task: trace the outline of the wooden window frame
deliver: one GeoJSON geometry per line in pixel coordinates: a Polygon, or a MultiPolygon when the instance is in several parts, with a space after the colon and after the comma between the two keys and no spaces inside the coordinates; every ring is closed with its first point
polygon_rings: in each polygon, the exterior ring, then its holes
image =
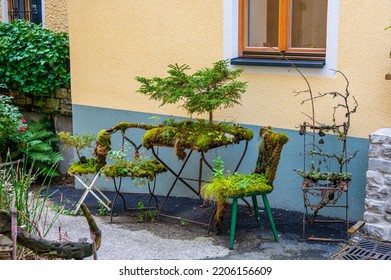
{"type": "Polygon", "coordinates": [[[279,0],[279,17],[278,40],[278,49],[271,47],[246,47],[247,35],[246,29],[247,15],[247,9],[246,0],[239,0],[239,43],[238,47],[239,53],[239,57],[246,58],[256,58],[263,59],[267,58],[272,59],[281,59],[281,55],[279,52],[283,53],[287,59],[312,60],[318,60],[325,61],[326,48],[290,48],[290,42],[291,16],[290,12],[291,0],[279,0]]]}
{"type": "MultiPolygon", "coordinates": [[[[27,21],[31,21],[31,12],[30,14],[31,9],[30,4],[30,0],[24,0],[25,10],[25,18],[27,21]]],[[[14,21],[13,12],[14,7],[13,3],[13,0],[8,0],[8,22],[11,22],[13,19],[14,21]]]]}

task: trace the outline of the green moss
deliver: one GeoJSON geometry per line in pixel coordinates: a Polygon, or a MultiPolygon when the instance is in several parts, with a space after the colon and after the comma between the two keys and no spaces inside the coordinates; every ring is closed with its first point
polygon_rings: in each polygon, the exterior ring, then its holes
{"type": "Polygon", "coordinates": [[[311,179],[314,181],[320,181],[318,180],[325,181],[335,182],[340,181],[350,181],[352,178],[352,174],[347,172],[322,172],[313,170],[309,171],[305,171],[298,169],[296,170],[295,170],[301,177],[311,179]]]}
{"type": "Polygon", "coordinates": [[[103,164],[100,162],[95,158],[90,158],[85,160],[87,161],[84,163],[83,163],[79,161],[72,164],[68,170],[68,173],[71,174],[87,174],[94,173],[98,171],[102,168],[103,164]]]}
{"type": "Polygon", "coordinates": [[[113,127],[113,130],[118,130],[125,131],[130,128],[138,128],[142,129],[149,130],[157,126],[151,125],[150,125],[142,123],[133,123],[125,122],[121,122],[117,124],[113,127]]]}
{"type": "Polygon", "coordinates": [[[186,156],[185,149],[192,149],[206,152],[210,149],[231,144],[238,143],[243,140],[250,141],[253,137],[253,132],[250,130],[237,125],[222,123],[208,123],[203,120],[191,120],[179,121],[177,122],[172,120],[162,124],[158,127],[150,130],[143,136],[143,144],[148,150],[153,145],[160,145],[174,147],[179,158],[182,159],[186,156]]]}
{"type": "Polygon", "coordinates": [[[129,161],[125,160],[119,161],[113,164],[105,165],[102,170],[106,177],[110,178],[115,177],[129,177],[133,179],[138,178],[145,178],[149,180],[153,180],[157,174],[162,173],[167,171],[167,169],[155,159],[149,160],[139,160],[129,161]]]}
{"type": "Polygon", "coordinates": [[[272,185],[275,178],[277,169],[280,159],[282,149],[285,144],[289,141],[289,137],[284,133],[278,133],[274,131],[271,127],[263,127],[260,131],[259,135],[260,137],[260,141],[258,145],[259,153],[256,166],[254,173],[263,174],[267,178],[268,182],[272,185]]]}
{"type": "Polygon", "coordinates": [[[103,166],[106,163],[106,159],[108,154],[111,149],[111,135],[105,128],[98,133],[96,141],[96,146],[94,150],[94,154],[97,158],[99,162],[101,162],[103,166]]]}
{"type": "Polygon", "coordinates": [[[268,193],[272,191],[273,187],[268,184],[267,180],[264,175],[253,173],[255,174],[243,174],[235,173],[233,174],[214,178],[211,182],[206,184],[202,186],[201,194],[204,199],[211,200],[219,201],[223,202],[228,200],[229,197],[247,195],[253,193],[259,192],[264,193],[268,193]]]}

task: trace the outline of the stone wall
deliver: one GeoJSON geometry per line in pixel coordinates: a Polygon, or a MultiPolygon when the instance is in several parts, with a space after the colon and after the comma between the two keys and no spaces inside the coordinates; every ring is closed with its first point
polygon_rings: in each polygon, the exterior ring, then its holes
{"type": "Polygon", "coordinates": [[[391,128],[383,128],[369,135],[370,142],[366,192],[364,219],[365,225],[364,230],[368,235],[379,239],[383,241],[391,241],[391,128]]]}
{"type": "MultiPolygon", "coordinates": [[[[72,122],[72,110],[71,89],[61,89],[49,96],[44,98],[40,97],[32,97],[28,95],[21,94],[17,92],[13,92],[14,104],[18,106],[21,112],[26,119],[27,120],[31,120],[38,121],[43,115],[48,114],[53,116],[55,131],[57,133],[61,131],[68,131],[72,133],[73,129],[72,122]]],[[[70,163],[73,159],[73,149],[65,148],[59,141],[58,146],[59,151],[65,159],[59,163],[59,172],[62,174],[66,174],[70,163]]]]}
{"type": "Polygon", "coordinates": [[[72,116],[72,112],[71,89],[61,89],[54,93],[50,95],[52,96],[44,97],[27,95],[16,92],[13,92],[14,104],[18,106],[22,111],[26,111],[47,114],[55,114],[63,116],[72,116]]]}

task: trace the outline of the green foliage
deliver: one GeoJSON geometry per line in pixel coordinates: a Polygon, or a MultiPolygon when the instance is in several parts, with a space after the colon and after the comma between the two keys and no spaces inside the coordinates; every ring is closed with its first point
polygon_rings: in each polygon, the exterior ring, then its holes
{"type": "Polygon", "coordinates": [[[12,104],[12,96],[4,95],[0,95],[0,164],[6,157],[8,152],[10,153],[10,157],[14,159],[14,154],[17,154],[18,150],[18,145],[22,145],[25,141],[27,126],[22,114],[20,112],[18,107],[12,104]]]}
{"type": "Polygon", "coordinates": [[[169,76],[164,78],[156,77],[151,78],[139,77],[135,79],[142,84],[138,91],[141,94],[149,95],[151,99],[162,101],[161,106],[167,104],[174,104],[180,101],[184,101],[182,107],[187,111],[189,115],[196,114],[209,113],[209,121],[213,121],[213,111],[221,107],[226,108],[239,104],[240,106],[241,96],[246,90],[247,86],[247,82],[238,81],[237,79],[243,71],[243,69],[229,70],[229,60],[222,60],[214,63],[212,68],[206,68],[199,70],[192,74],[185,73],[191,68],[187,65],[170,64],[167,72],[169,76]]]}
{"type": "Polygon", "coordinates": [[[16,20],[9,23],[0,23],[0,84],[2,84],[12,91],[17,91],[34,95],[47,95],[53,93],[58,89],[63,87],[70,88],[69,55],[69,41],[67,33],[55,33],[49,29],[45,29],[38,25],[24,20],[16,20]]]}
{"type": "Polygon", "coordinates": [[[141,222],[149,221],[151,222],[155,222],[158,212],[158,210],[156,209],[146,209],[144,203],[140,201],[137,204],[139,212],[138,215],[138,221],[141,222]]]}
{"type": "Polygon", "coordinates": [[[224,170],[225,168],[224,163],[220,156],[213,160],[213,161],[215,164],[213,168],[213,177],[216,178],[222,178],[224,175],[224,170]]]}
{"type": "Polygon", "coordinates": [[[60,139],[67,148],[74,148],[80,162],[82,156],[81,151],[87,148],[91,147],[96,137],[92,134],[85,134],[75,135],[73,136],[70,132],[66,132],[62,131],[58,133],[58,135],[60,139]]]}
{"type": "Polygon", "coordinates": [[[21,161],[16,164],[6,164],[0,167],[0,210],[4,210],[9,211],[12,206],[14,206],[18,212],[17,221],[19,226],[24,226],[27,232],[33,234],[43,237],[47,234],[57,220],[58,214],[49,219],[47,202],[51,195],[47,190],[46,186],[50,184],[50,177],[45,177],[41,185],[33,189],[32,186],[40,174],[33,172],[33,166],[29,167],[21,161]]]}
{"type": "Polygon", "coordinates": [[[326,181],[335,182],[343,180],[344,181],[351,181],[352,177],[352,174],[347,172],[323,172],[314,170],[306,171],[299,169],[294,170],[301,176],[304,178],[312,179],[314,181],[324,180],[326,181]]]}
{"type": "Polygon", "coordinates": [[[218,201],[222,201],[226,202],[229,197],[240,195],[246,195],[257,192],[262,192],[266,193],[271,192],[273,188],[267,181],[265,176],[257,173],[249,174],[243,174],[237,173],[229,174],[229,172],[224,172],[224,165],[223,161],[219,157],[215,161],[215,165],[213,169],[213,178],[210,182],[203,185],[201,189],[201,194],[204,199],[218,201]]]}
{"type": "Polygon", "coordinates": [[[37,172],[41,172],[41,175],[52,177],[60,175],[59,174],[56,168],[59,161],[63,160],[63,156],[59,152],[55,150],[55,145],[59,140],[54,131],[53,125],[50,120],[46,119],[42,119],[38,122],[32,121],[28,122],[28,128],[29,128],[27,136],[25,138],[25,142],[20,149],[26,156],[27,161],[37,172]]]}
{"type": "Polygon", "coordinates": [[[98,215],[101,216],[106,216],[108,213],[108,211],[104,204],[99,200],[98,199],[98,204],[99,206],[98,211],[98,215]]]}

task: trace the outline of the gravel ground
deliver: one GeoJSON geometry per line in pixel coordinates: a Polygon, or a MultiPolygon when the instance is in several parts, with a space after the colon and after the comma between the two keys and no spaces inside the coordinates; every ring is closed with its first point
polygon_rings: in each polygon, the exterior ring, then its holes
{"type": "MultiPolygon", "coordinates": [[[[124,212],[122,202],[118,201],[113,210],[113,220],[111,221],[109,212],[103,213],[95,198],[90,193],[84,202],[93,214],[98,225],[102,232],[102,244],[98,251],[98,259],[117,260],[138,259],[136,260],[163,259],[197,260],[204,259],[250,259],[277,260],[330,260],[347,244],[343,242],[326,242],[302,240],[302,213],[280,209],[272,209],[280,241],[275,243],[268,221],[261,208],[264,224],[262,229],[258,228],[254,217],[250,216],[247,207],[239,208],[234,250],[229,250],[229,225],[230,213],[228,212],[222,235],[215,235],[213,229],[209,236],[206,227],[202,225],[186,222],[185,218],[204,222],[208,221],[208,208],[201,208],[199,200],[195,199],[170,197],[164,208],[167,214],[179,216],[183,219],[176,219],[161,217],[156,221],[140,222],[137,207],[137,203],[141,201],[146,205],[148,204],[148,195],[138,194],[124,194],[127,206],[137,209],[124,212]]],[[[53,229],[50,238],[58,240],[61,231],[61,236],[73,241],[84,239],[90,240],[88,226],[83,216],[77,215],[60,215],[56,225],[53,229]]],[[[70,184],[56,184],[48,191],[52,194],[50,200],[57,209],[59,205],[70,211],[73,210],[83,191],[75,188],[70,184]]],[[[307,226],[307,232],[319,236],[337,238],[344,238],[344,226],[327,224],[323,225],[318,225],[312,229],[307,226]]],[[[113,201],[115,192],[104,192],[113,201]]],[[[158,196],[159,204],[163,198],[158,196]]]]}

